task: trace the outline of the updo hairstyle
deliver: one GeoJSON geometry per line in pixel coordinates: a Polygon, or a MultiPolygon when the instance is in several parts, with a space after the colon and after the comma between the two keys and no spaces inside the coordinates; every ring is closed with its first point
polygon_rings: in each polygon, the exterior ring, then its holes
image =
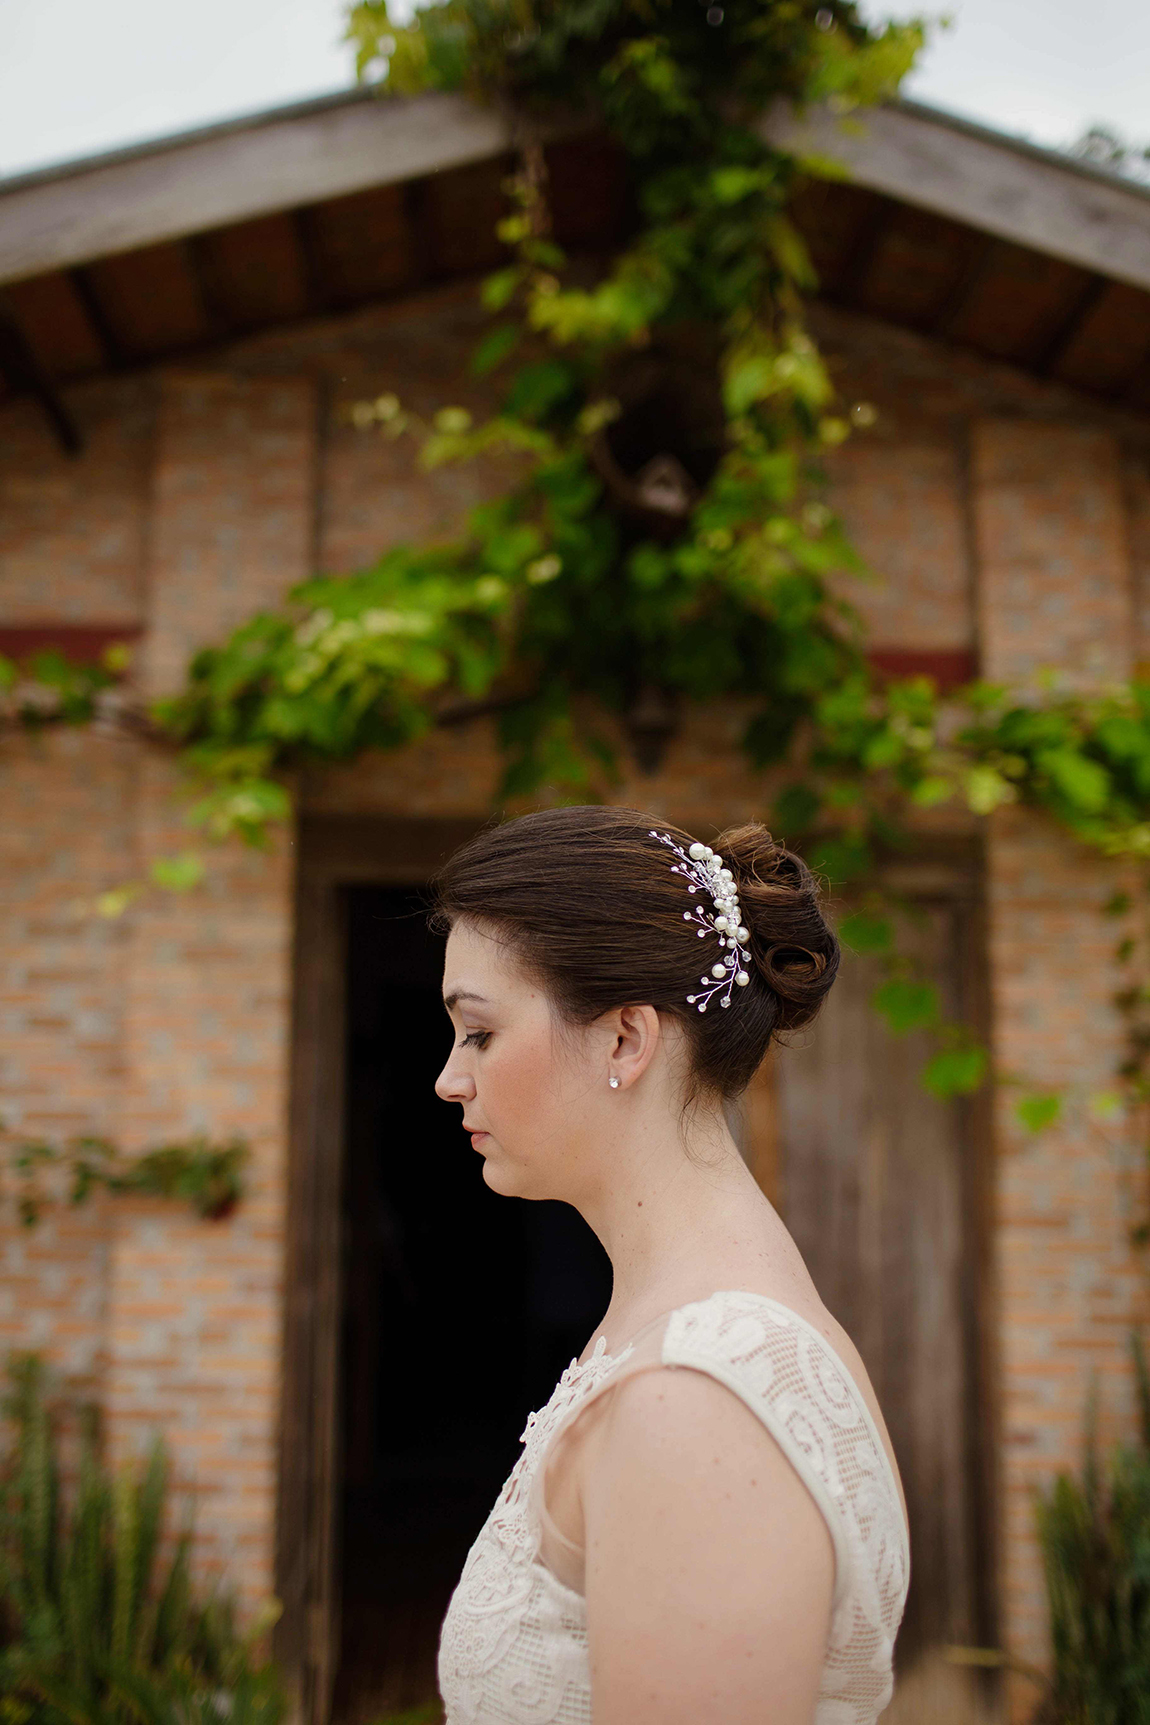
{"type": "Polygon", "coordinates": [[[434,925],[446,932],[459,920],[494,930],[550,997],[562,1021],[582,1027],[627,1004],[649,1004],[683,1023],[690,1053],[689,1101],[703,1094],[732,1099],[745,1089],[773,1039],[811,1022],[836,975],[839,945],[820,908],[817,884],[804,861],[775,842],[762,824],[747,824],[726,830],[713,844],[734,876],[744,924],[749,931],[751,985],[734,990],[729,1010],[699,1011],[685,1000],[718,955],[716,939],[699,939],[697,924],[684,920],[684,911],[703,900],[690,897],[683,875],[671,872],[674,854],[650,834],[654,827],[688,850],[692,835],[633,809],[594,805],[543,810],[485,830],[455,853],[435,881],[434,925]]]}

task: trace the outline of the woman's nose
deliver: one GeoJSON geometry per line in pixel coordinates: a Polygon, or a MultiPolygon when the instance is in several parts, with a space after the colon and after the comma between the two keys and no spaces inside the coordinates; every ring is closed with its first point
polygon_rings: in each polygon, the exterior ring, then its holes
{"type": "Polygon", "coordinates": [[[475,1093],[474,1081],[465,1071],[455,1067],[453,1060],[450,1056],[437,1079],[434,1088],[436,1093],[442,1100],[465,1102],[473,1097],[475,1093]]]}

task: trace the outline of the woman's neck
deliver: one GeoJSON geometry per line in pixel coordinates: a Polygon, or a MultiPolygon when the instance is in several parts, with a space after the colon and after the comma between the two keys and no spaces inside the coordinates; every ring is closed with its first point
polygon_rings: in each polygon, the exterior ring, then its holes
{"type": "Polygon", "coordinates": [[[636,1116],[619,1131],[603,1160],[603,1177],[585,1190],[578,1207],[601,1241],[611,1261],[614,1281],[610,1305],[599,1330],[613,1351],[647,1321],[676,1305],[711,1293],[718,1285],[739,1286],[750,1276],[769,1274],[773,1258],[792,1246],[779,1219],[741,1157],[721,1112],[695,1111],[684,1133],[673,1117],[661,1122],[636,1116]]]}

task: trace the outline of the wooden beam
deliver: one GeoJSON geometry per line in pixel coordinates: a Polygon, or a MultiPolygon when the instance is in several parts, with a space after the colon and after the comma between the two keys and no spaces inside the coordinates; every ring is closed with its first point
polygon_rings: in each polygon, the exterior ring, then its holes
{"type": "Polygon", "coordinates": [[[15,394],[31,394],[39,403],[59,444],[66,453],[75,456],[81,453],[84,439],[54,385],[18,324],[0,302],[0,369],[15,394]]]}
{"type": "Polygon", "coordinates": [[[998,248],[998,241],[988,235],[974,242],[955,279],[923,322],[923,326],[929,333],[944,337],[948,335],[988,273],[998,248]]]}
{"type": "Polygon", "coordinates": [[[276,211],[461,165],[501,153],[512,144],[508,124],[500,115],[461,97],[438,95],[388,101],[357,93],[217,128],[49,173],[28,176],[0,187],[0,281],[15,280],[276,211]]]}
{"type": "Polygon", "coordinates": [[[1044,337],[1027,368],[1044,375],[1055,371],[1060,360],[1068,350],[1085,321],[1098,304],[1110,284],[1104,276],[1094,275],[1087,280],[1074,295],[1071,303],[1053,329],[1044,337]]]}
{"type": "MultiPolygon", "coordinates": [[[[507,119],[462,97],[437,94],[389,101],[354,91],[0,184],[0,283],[373,187],[413,179],[501,154],[513,144],[507,119]]],[[[800,116],[780,105],[761,121],[762,134],[780,145],[838,159],[857,184],[1138,287],[1150,288],[1150,191],[1073,159],[1038,149],[915,104],[901,103],[842,119],[823,108],[800,116]]],[[[557,117],[552,136],[573,135],[578,127],[557,117]]]]}
{"type": "Polygon", "coordinates": [[[117,334],[113,328],[90,278],[82,268],[76,268],[67,272],[88,321],[103,354],[106,368],[113,371],[124,369],[130,361],[117,334]]]}
{"type": "Polygon", "coordinates": [[[762,121],[762,134],[782,146],[838,160],[857,184],[961,222],[992,235],[1137,286],[1150,289],[1150,191],[1069,158],[1028,145],[915,104],[901,103],[841,118],[820,107],[800,116],[779,105],[762,121]]]}
{"type": "Polygon", "coordinates": [[[861,223],[852,238],[844,258],[836,270],[833,284],[828,284],[832,296],[849,304],[858,304],[862,297],[868,275],[878,250],[892,223],[897,206],[888,199],[879,199],[867,210],[861,223]]]}

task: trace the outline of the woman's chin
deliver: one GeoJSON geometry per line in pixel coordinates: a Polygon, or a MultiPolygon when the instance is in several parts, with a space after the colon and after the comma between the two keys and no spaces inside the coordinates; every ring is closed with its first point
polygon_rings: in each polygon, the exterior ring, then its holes
{"type": "Polygon", "coordinates": [[[524,1197],[529,1195],[522,1190],[521,1182],[516,1179],[516,1172],[513,1166],[508,1164],[496,1151],[494,1155],[484,1152],[482,1175],[484,1182],[490,1189],[503,1196],[524,1197]]]}

